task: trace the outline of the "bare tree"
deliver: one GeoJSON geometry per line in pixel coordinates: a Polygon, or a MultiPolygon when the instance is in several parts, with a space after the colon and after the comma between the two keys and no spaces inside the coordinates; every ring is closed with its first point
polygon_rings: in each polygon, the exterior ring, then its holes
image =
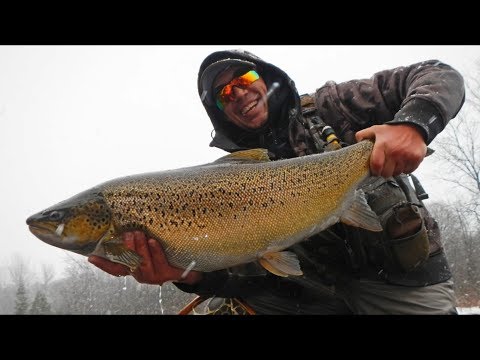
{"type": "Polygon", "coordinates": [[[441,176],[439,178],[448,182],[454,187],[461,190],[459,194],[459,200],[449,204],[437,204],[432,209],[441,226],[446,253],[449,258],[453,273],[457,298],[459,305],[468,306],[478,306],[480,302],[480,163],[480,59],[475,62],[475,70],[468,74],[464,74],[466,86],[466,101],[457,118],[450,122],[437,141],[438,146],[435,158],[438,159],[441,176]]]}
{"type": "Polygon", "coordinates": [[[446,254],[448,258],[453,275],[455,290],[457,301],[460,306],[477,306],[480,302],[480,248],[478,241],[479,231],[470,229],[468,222],[463,211],[463,201],[458,201],[452,204],[436,202],[430,205],[429,208],[431,212],[438,221],[446,254]]]}
{"type": "Polygon", "coordinates": [[[46,289],[47,288],[50,282],[51,282],[55,275],[55,271],[53,265],[49,264],[42,264],[41,270],[42,274],[42,279],[43,285],[46,289]]]}
{"type": "Polygon", "coordinates": [[[479,78],[480,74],[480,60],[476,62],[476,70],[473,76],[465,76],[467,93],[465,105],[455,120],[451,121],[439,138],[437,142],[439,145],[436,155],[440,162],[443,175],[438,177],[452,184],[456,187],[463,189],[462,193],[465,194],[463,201],[463,206],[459,209],[469,221],[470,226],[476,230],[480,225],[480,82],[479,78]]]}
{"type": "Polygon", "coordinates": [[[22,256],[18,254],[14,254],[11,261],[8,269],[12,280],[14,284],[18,286],[22,281],[26,286],[32,279],[32,273],[26,261],[22,256]]]}

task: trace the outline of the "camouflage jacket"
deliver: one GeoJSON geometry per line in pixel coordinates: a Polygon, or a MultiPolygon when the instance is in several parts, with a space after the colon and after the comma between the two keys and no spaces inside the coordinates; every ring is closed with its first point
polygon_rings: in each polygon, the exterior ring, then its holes
{"type": "MultiPolygon", "coordinates": [[[[200,68],[199,77],[209,64],[225,58],[236,58],[254,62],[260,74],[269,87],[274,81],[280,84],[279,91],[269,98],[269,121],[261,129],[251,132],[239,129],[226,120],[224,114],[214,106],[204,105],[215,129],[215,134],[210,145],[231,152],[250,148],[263,147],[268,149],[273,159],[307,155],[318,151],[305,122],[305,109],[313,107],[317,116],[325,123],[333,128],[340,139],[346,144],[354,144],[356,131],[378,124],[411,124],[419,129],[428,145],[450,120],[454,118],[463,104],[465,96],[463,78],[455,69],[437,60],[430,60],[403,67],[378,72],[368,79],[354,80],[342,83],[328,82],[307,97],[303,104],[293,82],[284,71],[248,52],[233,50],[213,53],[205,59],[200,68]]],[[[359,253],[364,252],[363,245],[348,245],[349,241],[337,241],[348,239],[348,230],[334,226],[338,238],[334,239],[323,236],[323,241],[306,241],[295,246],[294,250],[299,257],[304,271],[315,282],[327,284],[334,282],[337,274],[345,273],[352,276],[377,276],[380,264],[359,253]],[[351,264],[360,258],[359,264],[351,264]]],[[[267,273],[254,264],[205,274],[204,279],[194,286],[176,284],[182,291],[227,297],[253,295],[262,291],[267,286],[288,288],[288,295],[305,285],[289,285],[288,281],[267,273]]],[[[438,226],[421,203],[421,210],[429,236],[430,246],[430,256],[427,262],[413,271],[406,273],[392,271],[385,280],[395,284],[409,286],[421,286],[445,281],[451,276],[442,248],[438,226]]],[[[396,187],[394,178],[383,182],[396,187]]],[[[205,91],[199,82],[199,96],[205,91]]]]}

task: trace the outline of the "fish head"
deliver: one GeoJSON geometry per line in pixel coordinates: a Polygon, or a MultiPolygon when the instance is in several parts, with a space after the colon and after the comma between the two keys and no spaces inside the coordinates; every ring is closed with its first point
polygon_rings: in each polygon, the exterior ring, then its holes
{"type": "Polygon", "coordinates": [[[53,246],[72,251],[83,255],[87,255],[93,252],[99,241],[106,237],[111,232],[112,226],[112,218],[110,209],[106,203],[100,191],[95,191],[95,189],[91,189],[70,198],[48,208],[29,217],[26,221],[31,232],[39,239],[53,246]]]}

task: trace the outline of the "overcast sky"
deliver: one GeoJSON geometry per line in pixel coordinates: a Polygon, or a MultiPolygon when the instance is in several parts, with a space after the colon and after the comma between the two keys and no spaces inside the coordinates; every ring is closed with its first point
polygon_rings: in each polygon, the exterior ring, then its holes
{"type": "MultiPolygon", "coordinates": [[[[198,68],[203,59],[213,51],[237,48],[246,49],[283,69],[293,78],[300,93],[312,92],[329,80],[338,82],[367,77],[378,71],[430,59],[438,59],[451,65],[464,74],[472,71],[474,61],[480,58],[480,46],[265,46],[228,45],[224,46],[0,46],[0,199],[0,222],[2,229],[0,240],[0,264],[9,264],[14,253],[22,255],[35,270],[43,263],[53,263],[59,273],[63,267],[66,252],[41,242],[29,232],[25,221],[28,216],[102,182],[121,176],[206,163],[224,155],[223,151],[208,147],[212,126],[198,97],[196,85],[198,68]]],[[[417,172],[432,200],[457,196],[433,177],[435,170],[432,160],[426,159],[417,172]]]]}

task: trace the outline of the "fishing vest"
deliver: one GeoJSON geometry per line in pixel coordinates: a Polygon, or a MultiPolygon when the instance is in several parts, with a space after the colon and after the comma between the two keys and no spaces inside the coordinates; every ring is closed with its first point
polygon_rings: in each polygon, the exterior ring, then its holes
{"type": "MultiPolygon", "coordinates": [[[[442,246],[438,225],[425,207],[422,200],[429,198],[417,178],[413,175],[402,174],[391,178],[373,177],[362,188],[366,195],[368,204],[378,216],[383,228],[383,232],[373,232],[363,229],[341,224],[340,234],[334,241],[341,242],[348,266],[354,274],[379,277],[390,283],[407,286],[423,286],[449,280],[451,274],[442,246]]],[[[307,94],[300,96],[303,122],[314,143],[316,152],[334,151],[349,144],[339,139],[332,128],[324,123],[318,114],[313,96],[307,94]]],[[[328,238],[328,232],[321,235],[328,238]]]]}

